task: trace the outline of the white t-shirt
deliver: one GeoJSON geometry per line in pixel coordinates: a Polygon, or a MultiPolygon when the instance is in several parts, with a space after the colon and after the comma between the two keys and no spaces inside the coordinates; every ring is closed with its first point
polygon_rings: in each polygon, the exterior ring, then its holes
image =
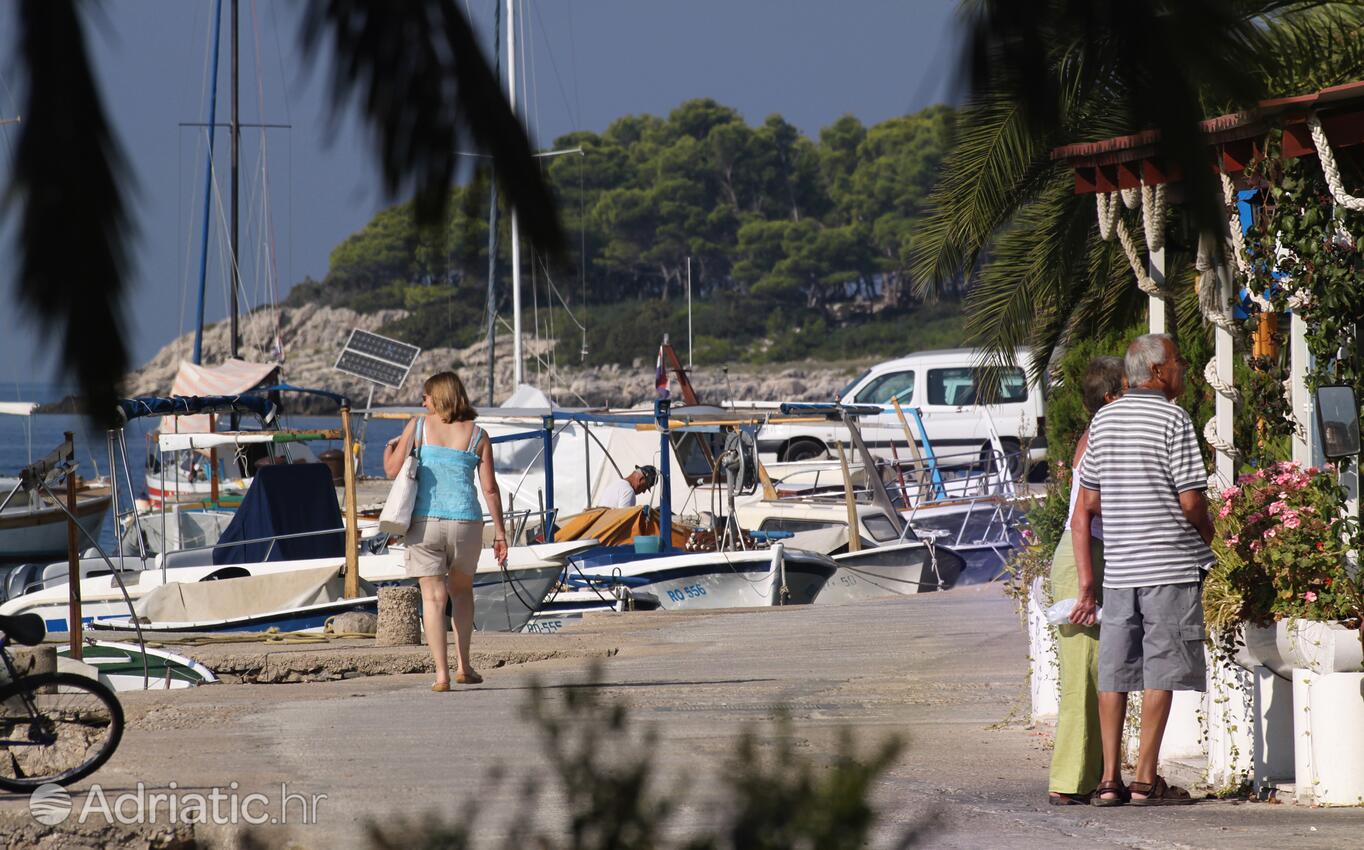
{"type": "Polygon", "coordinates": [[[600,507],[614,508],[629,507],[636,505],[636,494],[630,483],[623,479],[618,479],[601,490],[598,500],[600,507]]]}

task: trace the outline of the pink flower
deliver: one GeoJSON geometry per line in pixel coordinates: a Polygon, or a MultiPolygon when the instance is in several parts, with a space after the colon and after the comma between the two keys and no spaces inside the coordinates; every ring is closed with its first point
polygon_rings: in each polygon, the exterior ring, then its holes
{"type": "Polygon", "coordinates": [[[1232,512],[1232,504],[1229,502],[1225,502],[1219,509],[1218,514],[1219,518],[1225,518],[1232,512]]]}
{"type": "Polygon", "coordinates": [[[1299,517],[1294,511],[1287,511],[1284,515],[1284,519],[1283,524],[1285,528],[1292,529],[1298,528],[1301,524],[1299,517]]]}
{"type": "Polygon", "coordinates": [[[1224,501],[1232,499],[1240,494],[1240,488],[1236,486],[1231,486],[1221,491],[1220,496],[1224,501]]]}
{"type": "Polygon", "coordinates": [[[1283,494],[1280,494],[1281,496],[1280,500],[1269,505],[1268,510],[1268,514],[1272,516],[1278,514],[1286,509],[1286,504],[1283,500],[1283,494]]]}
{"type": "Polygon", "coordinates": [[[1260,540],[1255,540],[1250,543],[1250,548],[1253,553],[1257,553],[1263,548],[1263,544],[1260,540]]]}
{"type": "Polygon", "coordinates": [[[1252,525],[1257,523],[1264,519],[1265,514],[1261,513],[1255,513],[1246,518],[1246,523],[1252,525]]]}
{"type": "Polygon", "coordinates": [[[1239,544],[1239,535],[1230,535],[1226,540],[1226,544],[1229,546],[1235,546],[1239,544]]]}
{"type": "Polygon", "coordinates": [[[1316,593],[1311,591],[1303,593],[1302,598],[1309,603],[1315,602],[1318,598],[1316,593]]]}
{"type": "Polygon", "coordinates": [[[1277,533],[1275,528],[1271,527],[1265,531],[1264,536],[1267,539],[1271,539],[1275,537],[1277,533]]]}
{"type": "Polygon", "coordinates": [[[1253,477],[1256,479],[1261,479],[1265,478],[1265,469],[1257,469],[1253,477]]]}
{"type": "Polygon", "coordinates": [[[1318,541],[1315,545],[1316,551],[1323,551],[1325,547],[1324,542],[1318,541]]]}

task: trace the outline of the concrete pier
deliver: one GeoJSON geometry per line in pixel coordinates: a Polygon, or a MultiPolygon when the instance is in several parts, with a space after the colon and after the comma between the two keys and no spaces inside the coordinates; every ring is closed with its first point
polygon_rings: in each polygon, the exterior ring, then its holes
{"type": "MultiPolygon", "coordinates": [[[[564,684],[579,679],[590,658],[601,664],[600,685],[608,698],[628,702],[633,718],[656,729],[663,788],[683,774],[694,779],[675,826],[684,830],[714,822],[720,810],[712,780],[741,730],[772,718],[786,705],[801,749],[819,758],[832,753],[839,728],[851,726],[864,748],[891,732],[909,737],[905,757],[884,779],[875,797],[884,813],[878,836],[886,844],[911,824],[936,815],[940,824],[924,846],[948,848],[1235,848],[1241,850],[1348,846],[1364,827],[1364,811],[1312,809],[1291,804],[1216,802],[1165,809],[1052,807],[1045,802],[1050,732],[1027,725],[1027,637],[997,585],[859,604],[682,615],[656,612],[591,617],[560,636],[475,635],[475,650],[509,658],[502,667],[484,666],[485,684],[432,694],[429,674],[376,675],[302,684],[229,684],[176,693],[124,693],[130,728],[113,760],[72,795],[98,781],[106,789],[136,786],[225,787],[235,780],[243,793],[288,785],[291,792],[323,795],[316,825],[290,827],[293,840],[303,847],[362,847],[364,821],[437,811],[453,817],[467,800],[477,801],[479,834],[496,839],[527,814],[519,804],[519,777],[547,778],[535,733],[520,717],[530,680],[564,684]],[[570,650],[559,656],[511,658],[527,646],[570,650]],[[509,781],[490,785],[487,773],[500,765],[509,781]]],[[[9,835],[36,836],[25,798],[0,795],[0,830],[9,835]]],[[[534,812],[545,827],[561,821],[565,813],[552,794],[534,812]]],[[[279,652],[376,653],[377,647],[292,647],[279,652]]],[[[215,645],[197,652],[226,656],[243,649],[215,645]]],[[[201,830],[212,842],[226,833],[201,830]]],[[[424,647],[400,648],[418,656],[424,647]]]]}

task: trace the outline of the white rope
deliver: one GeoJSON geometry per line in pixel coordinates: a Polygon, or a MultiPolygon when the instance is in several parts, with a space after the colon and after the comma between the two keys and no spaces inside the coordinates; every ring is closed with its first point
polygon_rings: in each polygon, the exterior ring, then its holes
{"type": "MultiPolygon", "coordinates": [[[[1200,236],[1195,263],[1198,274],[1197,294],[1200,311],[1206,320],[1236,339],[1239,329],[1230,314],[1229,305],[1222,299],[1217,273],[1217,261],[1214,255],[1214,244],[1208,233],[1200,236]]],[[[1240,460],[1242,454],[1227,437],[1219,433],[1215,414],[1205,422],[1203,431],[1204,439],[1217,451],[1229,457],[1234,463],[1240,460]]],[[[1230,400],[1234,404],[1240,401],[1240,394],[1234,384],[1223,380],[1217,368],[1217,359],[1215,355],[1205,365],[1203,377],[1217,395],[1230,400]]]]}
{"type": "Polygon", "coordinates": [[[1247,293],[1262,313],[1274,312],[1273,307],[1269,300],[1256,290],[1253,279],[1253,271],[1248,261],[1243,229],[1235,194],[1235,188],[1231,177],[1223,171],[1220,175],[1223,191],[1223,199],[1228,218],[1233,257],[1239,273],[1245,280],[1247,293]]]}
{"type": "Polygon", "coordinates": [[[1364,211],[1364,198],[1352,196],[1345,191],[1338,164],[1332,151],[1320,120],[1316,113],[1310,113],[1307,121],[1328,186],[1335,202],[1341,206],[1356,212],[1364,211]]]}
{"type": "Polygon", "coordinates": [[[1113,236],[1114,228],[1118,220],[1118,209],[1116,200],[1111,193],[1096,193],[1096,202],[1098,218],[1098,224],[1100,236],[1103,241],[1111,241],[1113,236]]]}
{"type": "Polygon", "coordinates": [[[1130,210],[1135,210],[1143,199],[1138,188],[1127,188],[1119,190],[1124,205],[1130,210]]]}
{"type": "Polygon", "coordinates": [[[1171,298],[1170,293],[1149,276],[1146,266],[1139,255],[1132,238],[1124,222],[1119,218],[1116,222],[1115,228],[1118,238],[1134,274],[1139,288],[1148,295],[1168,302],[1171,298]]]}
{"type": "Polygon", "coordinates": [[[1158,184],[1152,188],[1143,181],[1140,188],[1144,227],[1148,249],[1153,253],[1162,249],[1165,243],[1166,203],[1166,184],[1158,184]]]}

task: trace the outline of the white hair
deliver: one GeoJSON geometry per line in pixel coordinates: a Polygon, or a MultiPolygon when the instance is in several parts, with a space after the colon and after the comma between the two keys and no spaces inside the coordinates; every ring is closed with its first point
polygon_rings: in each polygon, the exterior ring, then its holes
{"type": "Polygon", "coordinates": [[[1170,345],[1172,350],[1177,350],[1175,341],[1170,334],[1144,334],[1133,340],[1128,349],[1125,359],[1125,370],[1129,386],[1136,387],[1150,380],[1152,376],[1152,367],[1166,362],[1166,342],[1170,345]]]}

